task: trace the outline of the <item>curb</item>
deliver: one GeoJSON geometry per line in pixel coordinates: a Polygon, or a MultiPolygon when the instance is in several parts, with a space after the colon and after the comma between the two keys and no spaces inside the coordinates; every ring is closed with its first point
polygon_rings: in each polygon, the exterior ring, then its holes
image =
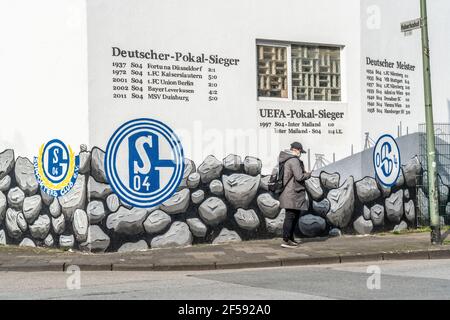
{"type": "Polygon", "coordinates": [[[426,250],[408,251],[388,252],[365,254],[343,255],[304,258],[304,257],[273,260],[247,261],[232,263],[221,263],[217,262],[209,263],[203,263],[160,265],[151,263],[133,264],[129,264],[121,262],[117,263],[92,264],[86,263],[77,264],[75,260],[73,263],[53,264],[36,263],[34,264],[12,264],[0,265],[0,271],[15,272],[41,272],[60,271],[67,272],[69,267],[72,265],[79,267],[81,271],[164,271],[196,271],[219,270],[248,269],[254,269],[297,266],[306,266],[336,264],[342,264],[360,262],[365,262],[413,260],[431,260],[450,259],[450,249],[426,250]]]}

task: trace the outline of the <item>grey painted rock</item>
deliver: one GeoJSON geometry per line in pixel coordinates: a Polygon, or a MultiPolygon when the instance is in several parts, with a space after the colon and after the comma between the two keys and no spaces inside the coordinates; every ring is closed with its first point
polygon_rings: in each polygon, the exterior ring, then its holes
{"type": "Polygon", "coordinates": [[[308,237],[316,237],[320,235],[325,231],[326,227],[326,222],[323,218],[309,214],[301,217],[298,222],[299,228],[303,235],[307,236],[308,237]]]}
{"type": "Polygon", "coordinates": [[[272,234],[276,236],[282,236],[283,231],[283,227],[285,216],[285,211],[286,210],[282,209],[277,217],[274,219],[265,218],[266,230],[267,228],[268,233],[272,234]]]}
{"type": "Polygon", "coordinates": [[[334,228],[330,230],[329,235],[331,237],[340,237],[342,236],[342,232],[341,230],[337,228],[334,228]]]}
{"type": "Polygon", "coordinates": [[[320,183],[320,179],[316,177],[311,177],[311,178],[305,181],[305,186],[307,191],[313,200],[317,200],[316,201],[321,199],[324,193],[320,183]]]}
{"type": "Polygon", "coordinates": [[[147,242],[145,240],[141,240],[133,243],[132,242],[124,243],[118,250],[119,253],[138,252],[141,251],[145,251],[149,249],[147,242]]]}
{"type": "Polygon", "coordinates": [[[52,227],[53,230],[55,234],[60,235],[64,232],[65,228],[65,219],[64,215],[60,215],[59,217],[52,217],[51,221],[52,227]]]}
{"type": "Polygon", "coordinates": [[[394,223],[398,223],[400,222],[404,212],[403,199],[403,190],[399,190],[399,191],[393,194],[388,198],[385,201],[385,205],[386,213],[388,220],[394,223]]]}
{"type": "Polygon", "coordinates": [[[11,208],[8,208],[6,212],[5,221],[6,229],[9,236],[15,239],[20,238],[22,234],[22,231],[19,226],[17,222],[17,217],[20,212],[15,210],[11,208]]]}
{"type": "Polygon", "coordinates": [[[150,214],[144,222],[144,228],[147,234],[156,234],[161,232],[168,227],[171,222],[171,217],[163,211],[159,210],[156,210],[150,214]]]}
{"type": "Polygon", "coordinates": [[[75,241],[75,239],[73,235],[61,235],[59,238],[59,244],[60,248],[66,249],[70,249],[74,247],[75,241]]]}
{"type": "Polygon", "coordinates": [[[404,231],[408,229],[408,226],[406,222],[405,221],[401,221],[399,224],[394,227],[393,231],[394,233],[398,233],[404,231]]]}
{"type": "Polygon", "coordinates": [[[11,177],[8,175],[1,179],[0,180],[0,192],[6,192],[10,189],[11,185],[11,177]]]}
{"type": "Polygon", "coordinates": [[[193,237],[187,224],[183,222],[177,221],[172,224],[169,229],[165,234],[158,236],[152,239],[151,244],[151,248],[157,248],[180,247],[184,247],[192,245],[193,237]]]}
{"type": "Polygon", "coordinates": [[[378,178],[376,179],[378,186],[378,187],[381,192],[383,197],[386,198],[390,196],[393,188],[385,186],[380,182],[378,178]]]}
{"type": "Polygon", "coordinates": [[[240,156],[238,155],[229,154],[226,158],[223,159],[223,168],[226,170],[234,172],[238,172],[241,170],[242,164],[242,160],[240,156]]]}
{"type": "Polygon", "coordinates": [[[61,206],[57,198],[54,198],[53,202],[51,203],[49,207],[49,211],[52,217],[56,218],[60,216],[61,214],[61,206]]]}
{"type": "Polygon", "coordinates": [[[150,214],[158,210],[160,210],[160,207],[162,206],[154,206],[156,207],[146,208],[147,214],[150,214]]]}
{"type": "Polygon", "coordinates": [[[239,226],[240,227],[245,230],[252,231],[258,228],[260,224],[259,218],[253,209],[247,210],[242,209],[238,209],[236,213],[234,214],[234,218],[236,222],[239,226]]]}
{"type": "Polygon", "coordinates": [[[14,171],[17,184],[20,188],[20,189],[24,191],[26,195],[34,195],[38,190],[38,183],[36,179],[34,171],[34,167],[31,161],[26,158],[19,157],[16,161],[14,171]]]}
{"type": "Polygon", "coordinates": [[[50,234],[48,234],[44,241],[44,246],[49,247],[53,247],[54,245],[54,239],[52,235],[50,234]]]}
{"type": "Polygon", "coordinates": [[[22,232],[26,232],[28,229],[28,224],[24,216],[23,212],[19,212],[17,216],[17,224],[21,230],[22,232]]]}
{"type": "Polygon", "coordinates": [[[279,201],[274,199],[269,193],[266,193],[259,195],[257,199],[257,203],[258,207],[263,214],[266,218],[272,219],[276,218],[280,211],[280,203],[279,201]]]}
{"type": "Polygon", "coordinates": [[[4,245],[3,246],[7,244],[6,238],[6,234],[4,230],[0,229],[0,245],[4,245]]]}
{"type": "Polygon", "coordinates": [[[91,170],[91,174],[97,182],[104,183],[108,183],[106,176],[104,165],[105,152],[101,150],[98,148],[93,148],[91,154],[91,161],[90,166],[91,170]]]}
{"type": "Polygon", "coordinates": [[[9,207],[20,210],[22,209],[23,203],[25,198],[25,194],[24,193],[20,188],[16,187],[11,189],[10,189],[7,195],[7,198],[9,207]]]}
{"type": "Polygon", "coordinates": [[[370,210],[367,206],[364,205],[363,210],[363,215],[364,219],[369,220],[371,219],[371,215],[370,210]]]}
{"type": "Polygon", "coordinates": [[[80,243],[80,248],[83,250],[88,250],[92,252],[105,252],[110,244],[110,237],[97,225],[91,225],[88,229],[88,234],[85,242],[80,243]]]}
{"type": "Polygon", "coordinates": [[[420,217],[421,220],[429,221],[428,199],[422,189],[423,188],[419,188],[418,191],[418,202],[419,204],[417,208],[417,216],[420,217]]]}
{"type": "Polygon", "coordinates": [[[31,224],[32,223],[36,220],[40,213],[42,208],[42,203],[41,196],[39,195],[34,195],[36,196],[27,197],[24,199],[23,206],[23,213],[25,218],[27,222],[31,224]]]}
{"type": "Polygon", "coordinates": [[[400,169],[400,171],[399,175],[395,184],[396,187],[401,187],[405,184],[405,180],[404,175],[402,169],[400,169]]]}
{"type": "Polygon", "coordinates": [[[405,216],[409,222],[415,222],[416,218],[414,201],[412,200],[409,201],[404,204],[405,216]]]}
{"type": "Polygon", "coordinates": [[[356,189],[357,195],[361,203],[366,204],[371,202],[377,199],[381,196],[381,192],[378,188],[378,186],[376,180],[370,177],[366,177],[360,181],[356,182],[355,187],[356,185],[356,189]]]}
{"type": "Polygon", "coordinates": [[[261,177],[260,184],[259,188],[262,190],[267,191],[269,191],[269,187],[268,186],[270,178],[270,175],[266,175],[268,176],[261,177]]]}
{"type": "Polygon", "coordinates": [[[384,225],[385,211],[384,207],[381,205],[377,204],[373,206],[372,206],[370,210],[370,219],[371,219],[374,226],[382,226],[384,225]]]}
{"type": "Polygon", "coordinates": [[[100,199],[105,200],[112,192],[112,190],[109,184],[101,183],[97,182],[95,179],[90,176],[89,177],[88,184],[87,188],[89,196],[89,199],[100,199]]]}
{"type": "Polygon", "coordinates": [[[371,233],[373,229],[373,224],[371,220],[367,220],[362,216],[361,216],[356,220],[354,221],[353,225],[354,229],[358,234],[362,235],[366,235],[371,233]]]}
{"type": "Polygon", "coordinates": [[[59,201],[61,206],[62,212],[65,216],[67,220],[71,220],[74,213],[77,209],[84,209],[86,200],[86,177],[83,175],[78,175],[75,184],[69,192],[63,196],[59,198],[59,201]]]}
{"type": "Polygon", "coordinates": [[[222,180],[225,192],[225,197],[230,203],[233,207],[238,208],[242,208],[247,209],[250,203],[252,202],[256,195],[259,187],[260,181],[260,176],[253,177],[248,175],[242,174],[234,174],[230,176],[223,175],[222,180]]]}
{"type": "Polygon", "coordinates": [[[403,166],[403,173],[406,185],[409,187],[415,187],[417,182],[416,179],[420,174],[422,168],[419,160],[416,156],[415,158],[411,159],[407,164],[403,166]]]}
{"type": "Polygon", "coordinates": [[[215,245],[231,243],[237,242],[241,242],[242,240],[240,237],[235,231],[229,230],[227,228],[223,228],[218,236],[213,240],[212,244],[215,245]]]}
{"type": "Polygon", "coordinates": [[[80,163],[79,168],[79,173],[82,174],[86,174],[90,172],[91,153],[88,151],[83,151],[79,153],[79,159],[80,163]]]}
{"type": "MultiPolygon", "coordinates": [[[[424,171],[422,176],[422,180],[421,187],[427,195],[429,194],[428,181],[428,172],[426,171],[424,171]]],[[[418,178],[419,180],[419,177],[418,178]]]]}
{"type": "Polygon", "coordinates": [[[326,198],[319,202],[313,201],[312,205],[313,211],[323,218],[326,218],[326,216],[330,209],[331,205],[329,200],[326,198]]]}
{"type": "Polygon", "coordinates": [[[36,245],[33,240],[32,240],[28,238],[24,238],[20,243],[19,246],[22,247],[36,247],[36,245]]]}
{"type": "Polygon", "coordinates": [[[50,231],[51,223],[50,217],[47,215],[40,215],[34,222],[34,223],[29,225],[29,229],[30,233],[34,239],[44,240],[46,238],[50,231]]]}
{"type": "Polygon", "coordinates": [[[252,157],[249,156],[244,159],[244,172],[249,175],[254,176],[260,175],[262,167],[262,163],[260,159],[253,157],[252,157]]]}
{"type": "Polygon", "coordinates": [[[131,210],[133,207],[133,206],[121,200],[120,201],[120,206],[124,207],[131,210]]]}
{"type": "Polygon", "coordinates": [[[106,199],[106,203],[107,207],[110,212],[115,212],[119,209],[120,205],[120,201],[117,195],[115,194],[110,194],[106,199]]]}
{"type": "Polygon", "coordinates": [[[105,218],[106,214],[103,202],[94,200],[88,203],[86,210],[86,212],[89,218],[89,223],[92,224],[96,224],[100,222],[105,218]]]}
{"type": "Polygon", "coordinates": [[[439,202],[441,206],[445,206],[447,204],[449,195],[449,187],[441,183],[439,183],[438,190],[438,196],[439,202]]]}
{"type": "Polygon", "coordinates": [[[223,185],[221,181],[219,180],[212,180],[209,186],[210,192],[214,195],[219,196],[223,195],[224,191],[223,185]]]}
{"type": "Polygon", "coordinates": [[[329,190],[339,188],[340,176],[338,173],[331,174],[324,172],[323,171],[320,175],[320,179],[322,184],[324,187],[325,188],[329,190]]]}
{"type": "Polygon", "coordinates": [[[409,200],[410,198],[410,191],[407,189],[405,189],[404,192],[404,196],[406,200],[409,200]]]}
{"type": "Polygon", "coordinates": [[[55,197],[52,196],[45,192],[41,189],[40,192],[41,198],[44,205],[48,206],[52,203],[55,198],[55,197]]]}
{"type": "Polygon", "coordinates": [[[14,166],[14,159],[15,159],[14,155],[14,151],[10,149],[8,149],[0,153],[0,179],[2,179],[8,175],[12,170],[14,166]]]}
{"type": "Polygon", "coordinates": [[[355,198],[354,195],[354,181],[353,177],[349,177],[343,185],[338,189],[334,189],[329,192],[327,198],[330,202],[330,210],[327,215],[327,219],[333,226],[341,228],[345,228],[350,222],[354,209],[355,198]]]}
{"type": "Polygon", "coordinates": [[[212,226],[216,226],[227,219],[227,208],[224,202],[220,198],[212,197],[207,199],[200,205],[199,210],[199,214],[203,221],[208,225],[212,226]]]}
{"type": "Polygon", "coordinates": [[[199,167],[197,171],[200,175],[202,183],[206,184],[211,182],[211,181],[220,177],[223,167],[222,162],[216,159],[214,156],[210,155],[204,161],[199,167]]]}
{"type": "Polygon", "coordinates": [[[198,204],[202,202],[205,198],[205,192],[202,190],[197,190],[191,194],[191,199],[194,204],[198,204]]]}
{"type": "Polygon", "coordinates": [[[190,190],[188,189],[184,189],[180,191],[175,193],[167,200],[161,205],[161,209],[168,214],[174,214],[185,213],[189,206],[190,196],[190,190]]]}
{"type": "Polygon", "coordinates": [[[200,174],[196,172],[188,176],[187,183],[188,188],[193,189],[197,188],[199,186],[200,182],[200,174]]]}
{"type": "Polygon", "coordinates": [[[121,234],[132,235],[136,235],[140,234],[144,232],[143,223],[147,217],[147,210],[138,208],[128,209],[121,206],[116,213],[110,214],[107,218],[106,225],[108,229],[112,229],[116,232],[121,234]]]}
{"type": "Polygon", "coordinates": [[[5,195],[0,191],[0,226],[3,221],[6,213],[7,205],[7,199],[5,195]]]}
{"type": "Polygon", "coordinates": [[[187,182],[189,175],[190,175],[196,171],[196,167],[194,161],[186,158],[184,160],[184,170],[182,180],[180,184],[180,187],[185,188],[183,187],[187,187],[187,182]]]}
{"type": "Polygon", "coordinates": [[[207,232],[207,228],[206,226],[200,219],[196,218],[189,218],[191,219],[187,219],[186,221],[192,233],[195,237],[201,238],[205,237],[207,232]]]}

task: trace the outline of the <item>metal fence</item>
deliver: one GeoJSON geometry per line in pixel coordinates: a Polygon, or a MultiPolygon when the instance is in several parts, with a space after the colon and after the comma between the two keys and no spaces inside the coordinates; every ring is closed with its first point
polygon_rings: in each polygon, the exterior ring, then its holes
{"type": "MultiPolygon", "coordinates": [[[[450,173],[450,123],[435,123],[435,130],[436,158],[438,177],[439,205],[439,211],[441,219],[441,224],[450,225],[450,204],[448,203],[449,199],[450,173]]],[[[427,164],[426,157],[427,153],[426,136],[426,124],[419,124],[419,131],[420,135],[419,139],[420,143],[419,154],[419,158],[424,170],[422,175],[418,179],[418,183],[416,195],[418,213],[417,214],[417,222],[419,226],[429,225],[428,197],[427,174],[427,164]]]]}

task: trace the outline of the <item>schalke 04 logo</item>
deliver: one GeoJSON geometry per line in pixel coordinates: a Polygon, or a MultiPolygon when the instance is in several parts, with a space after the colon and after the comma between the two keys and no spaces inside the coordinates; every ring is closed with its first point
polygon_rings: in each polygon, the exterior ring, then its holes
{"type": "Polygon", "coordinates": [[[168,126],[159,121],[151,119],[137,119],[125,123],[116,130],[108,142],[105,159],[105,169],[108,181],[116,194],[125,202],[135,207],[148,208],[156,206],[165,201],[175,193],[183,177],[184,165],[184,158],[182,146],[179,139],[168,126]]]}
{"type": "Polygon", "coordinates": [[[79,157],[75,155],[70,146],[66,146],[61,140],[53,139],[40,147],[38,156],[34,158],[34,172],[42,191],[53,197],[60,197],[67,193],[73,186],[78,176],[79,164],[79,157]]]}
{"type": "Polygon", "coordinates": [[[400,151],[397,144],[395,140],[392,136],[388,135],[383,135],[378,141],[374,149],[373,159],[376,175],[381,184],[387,187],[391,187],[395,185],[400,175],[401,166],[401,162],[400,151]]]}

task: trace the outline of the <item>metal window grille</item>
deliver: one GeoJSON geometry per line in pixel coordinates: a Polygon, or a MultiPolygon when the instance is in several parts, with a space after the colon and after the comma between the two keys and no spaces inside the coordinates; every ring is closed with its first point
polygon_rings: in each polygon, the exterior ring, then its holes
{"type": "MultiPolygon", "coordinates": [[[[441,224],[446,225],[450,224],[450,206],[449,202],[450,170],[450,123],[435,123],[435,130],[436,160],[437,165],[438,179],[439,207],[439,212],[441,219],[441,224]]],[[[418,178],[417,193],[416,193],[418,213],[417,212],[418,225],[429,225],[430,221],[429,217],[428,202],[428,191],[427,164],[426,157],[427,153],[426,138],[426,124],[419,124],[420,142],[420,149],[419,159],[422,164],[423,169],[423,174],[418,178]]]]}
{"type": "Polygon", "coordinates": [[[294,100],[336,101],[341,101],[340,56],[340,48],[331,47],[300,45],[291,45],[292,69],[292,95],[294,100]]]}
{"type": "Polygon", "coordinates": [[[257,45],[258,55],[258,97],[265,97],[288,98],[287,51],[287,47],[261,45],[257,45]]]}

